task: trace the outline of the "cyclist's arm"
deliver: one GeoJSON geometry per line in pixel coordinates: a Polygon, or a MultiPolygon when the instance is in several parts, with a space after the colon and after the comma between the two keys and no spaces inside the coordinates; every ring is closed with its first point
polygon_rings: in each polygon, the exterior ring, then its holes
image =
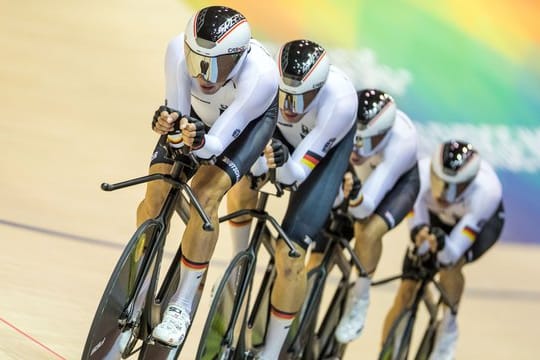
{"type": "Polygon", "coordinates": [[[317,120],[317,125],[300,143],[283,166],[277,169],[277,180],[282,183],[289,185],[295,183],[299,185],[304,181],[315,167],[324,157],[331,148],[328,144],[335,145],[342,140],[354,124],[356,108],[355,99],[350,96],[346,96],[339,99],[331,98],[327,98],[324,105],[320,107],[317,120]]]}
{"type": "Polygon", "coordinates": [[[384,197],[395,185],[400,177],[413,166],[416,161],[416,137],[412,134],[407,137],[403,136],[387,145],[383,155],[384,159],[371,173],[363,183],[361,191],[355,199],[351,199],[349,211],[356,219],[363,219],[369,217],[373,213],[384,197]]]}
{"type": "Polygon", "coordinates": [[[438,253],[437,257],[440,263],[444,265],[450,265],[455,263],[461,258],[474,242],[478,234],[482,229],[487,220],[493,215],[499,205],[501,194],[497,189],[485,189],[482,191],[479,190],[471,199],[471,211],[460,219],[445,240],[445,247],[438,253]]]}
{"type": "Polygon", "coordinates": [[[426,158],[418,161],[418,167],[420,179],[420,187],[419,192],[412,209],[407,216],[407,223],[410,231],[424,224],[429,225],[430,221],[429,210],[427,204],[427,200],[431,195],[429,187],[430,158],[426,158]]]}
{"type": "Polygon", "coordinates": [[[205,136],[205,145],[193,153],[202,158],[209,158],[215,155],[221,154],[226,147],[244,130],[248,123],[255,119],[264,113],[273,102],[277,92],[279,76],[272,59],[262,54],[251,61],[246,60],[238,77],[236,97],[231,104],[218,118],[205,136]]]}
{"type": "Polygon", "coordinates": [[[183,115],[189,115],[190,111],[191,83],[191,79],[188,74],[185,63],[183,48],[183,44],[184,34],[182,33],[170,41],[168,45],[165,57],[165,80],[166,86],[165,97],[168,107],[178,110],[183,115]]]}

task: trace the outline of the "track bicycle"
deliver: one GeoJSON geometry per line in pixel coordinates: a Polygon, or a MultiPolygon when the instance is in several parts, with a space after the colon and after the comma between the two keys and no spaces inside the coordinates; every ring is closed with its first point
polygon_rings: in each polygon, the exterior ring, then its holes
{"type": "Polygon", "coordinates": [[[368,276],[349,242],[354,237],[353,226],[353,218],[347,213],[346,204],[332,211],[323,232],[327,242],[322,262],[308,272],[308,289],[305,302],[289,334],[288,340],[281,354],[280,359],[342,359],[347,345],[339,343],[334,336],[335,330],[345,310],[348,294],[351,288],[349,280],[354,268],[362,276],[368,276]],[[321,302],[325,293],[330,299],[325,308],[321,302]],[[334,273],[338,278],[336,285],[329,278],[334,273]]]}
{"type": "Polygon", "coordinates": [[[298,252],[275,218],[265,210],[269,196],[281,197],[285,191],[279,183],[268,180],[276,177],[272,170],[271,175],[263,185],[253,182],[252,189],[259,191],[256,209],[243,209],[221,217],[219,221],[223,222],[245,215],[249,215],[257,221],[246,249],[236,254],[229,264],[217,286],[213,291],[213,298],[207,319],[202,332],[196,359],[247,359],[253,356],[253,348],[263,340],[269,307],[269,296],[275,275],[274,248],[274,243],[276,236],[285,241],[289,248],[289,257],[299,257],[298,252]],[[264,274],[260,280],[260,286],[254,286],[257,262],[261,260],[262,248],[267,254],[269,259],[264,274]],[[253,294],[257,288],[259,293],[253,294]],[[252,304],[253,295],[255,299],[252,304]]]}
{"type": "MultiPolygon", "coordinates": [[[[214,294],[214,299],[202,335],[197,359],[251,359],[257,354],[257,349],[264,345],[265,333],[269,315],[269,298],[276,275],[273,254],[273,237],[265,222],[269,221],[280,237],[287,238],[275,220],[264,211],[268,193],[262,192],[256,210],[244,210],[222,217],[219,221],[225,221],[248,213],[257,218],[258,222],[246,250],[238,254],[231,262],[214,294]],[[267,266],[258,287],[252,283],[259,248],[262,244],[270,256],[267,266]],[[254,289],[258,289],[251,307],[246,306],[254,289]],[[245,319],[239,319],[243,313],[245,319]],[[251,309],[246,315],[246,308],[251,309]]],[[[347,296],[350,289],[349,278],[353,268],[357,268],[360,274],[366,274],[349,242],[352,237],[352,219],[342,209],[333,211],[326,228],[325,235],[328,240],[325,255],[320,264],[309,272],[306,300],[291,328],[286,342],[280,355],[280,359],[328,359],[341,358],[347,345],[338,343],[334,336],[334,331],[345,309],[347,296]],[[339,274],[340,278],[335,288],[329,288],[328,277],[334,268],[339,274]],[[321,299],[324,291],[331,292],[331,300],[325,309],[321,307],[321,299]]],[[[290,245],[291,251],[290,255],[295,256],[290,245]]]]}
{"type": "MultiPolygon", "coordinates": [[[[163,359],[176,359],[183,346],[170,347],[153,340],[151,334],[153,328],[159,323],[170,298],[175,292],[179,282],[180,272],[181,247],[179,246],[161,281],[160,277],[164,248],[173,213],[177,212],[185,224],[189,218],[189,205],[193,206],[203,221],[203,230],[212,231],[213,227],[210,220],[188,184],[188,173],[193,174],[200,164],[198,159],[188,151],[186,146],[176,149],[167,145],[173,164],[170,174],[152,174],[114,184],[102,183],[101,188],[105,191],[111,191],[151,181],[161,180],[169,183],[171,187],[159,213],[155,218],[146,221],[137,229],[124,249],[112,273],[101,299],[88,334],[82,356],[83,360],[101,360],[124,359],[138,353],[138,359],[158,360],[163,359]]],[[[192,317],[195,315],[202,291],[202,284],[193,302],[192,317]]]]}
{"type": "Polygon", "coordinates": [[[423,302],[427,311],[428,320],[421,339],[414,356],[414,360],[427,360],[432,352],[439,321],[439,313],[444,303],[452,312],[456,311],[455,306],[451,303],[435,277],[437,273],[433,264],[436,258],[435,254],[428,252],[424,254],[415,247],[407,249],[408,255],[412,260],[412,272],[389,277],[372,283],[372,286],[378,286],[399,279],[412,279],[418,282],[412,300],[396,317],[384,342],[378,360],[407,360],[412,352],[411,348],[414,330],[421,331],[422,327],[418,322],[418,313],[423,302]],[[437,300],[431,290],[433,286],[439,295],[437,300]]]}

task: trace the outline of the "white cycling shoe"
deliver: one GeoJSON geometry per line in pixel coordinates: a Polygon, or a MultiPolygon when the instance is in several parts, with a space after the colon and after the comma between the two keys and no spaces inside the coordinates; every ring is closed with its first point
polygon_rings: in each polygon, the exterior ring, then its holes
{"type": "Polygon", "coordinates": [[[458,337],[458,330],[457,323],[454,321],[456,320],[447,322],[446,319],[443,319],[438,328],[435,341],[434,347],[432,352],[428,360],[451,360],[455,359],[456,346],[458,337]]]}
{"type": "Polygon", "coordinates": [[[359,298],[352,290],[349,294],[347,301],[347,308],[336,329],[335,336],[338,342],[345,344],[359,337],[364,325],[368,307],[369,307],[369,293],[359,298]]]}
{"type": "Polygon", "coordinates": [[[169,305],[164,313],[162,322],[155,327],[152,333],[153,337],[160,342],[170,346],[177,346],[183,343],[191,322],[190,313],[186,310],[176,305],[169,305]]]}

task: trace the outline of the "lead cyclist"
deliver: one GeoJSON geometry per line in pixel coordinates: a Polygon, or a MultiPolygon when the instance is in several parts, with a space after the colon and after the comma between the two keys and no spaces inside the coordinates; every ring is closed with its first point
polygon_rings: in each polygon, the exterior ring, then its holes
{"type": "MultiPolygon", "coordinates": [[[[223,197],[243,176],[257,159],[272,136],[277,120],[277,92],[279,79],[277,67],[272,58],[260,43],[251,38],[251,30],[246,18],[236,10],[222,6],[211,6],[200,9],[189,20],[184,31],[169,42],[165,57],[166,103],[156,111],[151,128],[160,135],[150,163],[149,173],[169,173],[172,165],[164,145],[167,140],[177,147],[188,146],[195,156],[206,161],[192,176],[191,187],[211,220],[215,230],[209,232],[202,230],[202,221],[191,206],[191,215],[182,237],[181,277],[177,291],[172,297],[164,313],[162,321],[153,330],[152,336],[158,341],[171,346],[177,346],[183,342],[190,324],[193,300],[213,253],[219,233],[218,208],[223,197]]],[[[148,182],[145,197],[137,209],[137,226],[158,214],[169,187],[164,181],[148,182]]]]}

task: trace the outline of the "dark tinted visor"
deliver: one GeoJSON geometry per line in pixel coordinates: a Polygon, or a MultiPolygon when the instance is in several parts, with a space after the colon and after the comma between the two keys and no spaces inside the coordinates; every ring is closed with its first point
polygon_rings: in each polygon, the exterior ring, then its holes
{"type": "Polygon", "coordinates": [[[242,56],[242,52],[221,55],[213,57],[210,57],[199,54],[192,50],[185,41],[184,46],[185,58],[188,72],[190,76],[195,78],[200,76],[209,83],[221,83],[226,81],[229,75],[242,56]]]}
{"type": "Polygon", "coordinates": [[[358,154],[363,156],[371,154],[372,152],[384,139],[389,130],[387,130],[380,134],[368,137],[362,137],[358,130],[355,137],[355,142],[354,146],[355,150],[358,154]]]}
{"type": "Polygon", "coordinates": [[[320,89],[311,90],[302,94],[291,94],[280,89],[278,99],[278,105],[281,110],[288,111],[297,114],[303,114],[315,98],[320,89]]]}

